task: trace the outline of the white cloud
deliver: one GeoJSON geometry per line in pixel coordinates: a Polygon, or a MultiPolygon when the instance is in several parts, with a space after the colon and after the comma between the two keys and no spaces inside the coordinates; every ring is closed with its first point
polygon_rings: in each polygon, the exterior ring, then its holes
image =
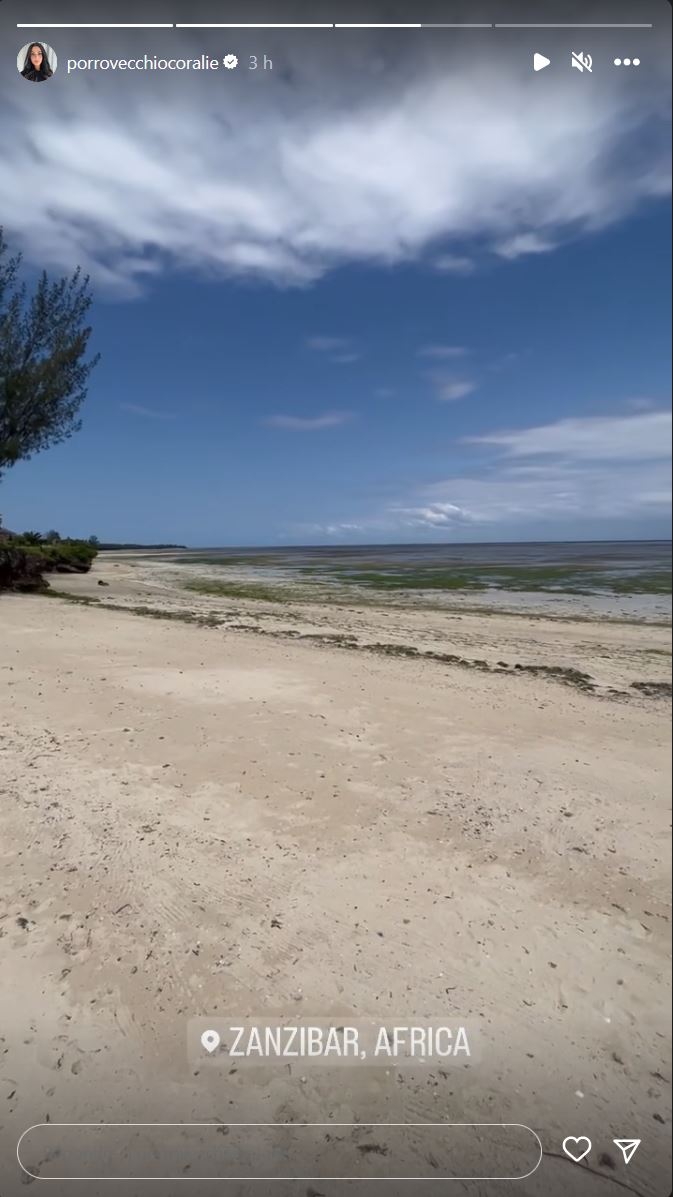
{"type": "MultiPolygon", "coordinates": [[[[36,265],[69,267],[77,261],[102,285],[129,294],[153,283],[151,275],[166,268],[260,278],[281,285],[305,285],[330,269],[348,263],[434,262],[435,269],[458,274],[471,270],[472,258],[453,249],[470,244],[470,254],[499,245],[501,254],[541,251],[565,238],[606,226],[633,211],[644,198],[665,194],[670,184],[665,122],[670,104],[669,81],[654,53],[636,87],[626,87],[617,72],[592,79],[590,89],[561,74],[542,88],[534,74],[513,69],[507,57],[494,58],[490,42],[466,57],[408,38],[399,61],[389,39],[363,36],[342,45],[337,59],[329,36],[308,57],[301,41],[283,41],[285,67],[254,90],[243,76],[224,80],[130,72],[126,76],[79,75],[50,84],[48,103],[36,103],[32,90],[6,78],[0,143],[3,165],[0,208],[9,235],[36,265]],[[379,66],[395,60],[394,72],[379,66]]],[[[174,33],[175,52],[201,51],[203,38],[174,33]]],[[[90,52],[91,34],[72,35],[72,44],[90,52]]],[[[114,34],[110,32],[105,51],[115,53],[114,34]]]]}
{"type": "Polygon", "coordinates": [[[421,347],[418,351],[418,355],[422,357],[444,360],[459,358],[463,357],[469,352],[466,348],[459,346],[436,344],[432,344],[421,347]]]}
{"type": "Polygon", "coordinates": [[[503,467],[487,470],[477,476],[461,475],[422,489],[427,504],[452,503],[480,523],[512,526],[569,519],[580,529],[584,520],[616,520],[652,514],[653,506],[664,515],[663,497],[668,486],[668,509],[670,510],[670,464],[635,462],[616,469],[603,464],[579,465],[559,464],[535,474],[526,474],[503,467]]]}
{"type": "Polygon", "coordinates": [[[352,340],[343,337],[329,336],[315,336],[308,339],[307,344],[310,348],[326,355],[331,362],[344,365],[356,363],[362,356],[361,352],[353,348],[352,340]]]}
{"type": "Polygon", "coordinates": [[[445,273],[459,275],[468,275],[474,272],[475,268],[475,264],[470,257],[450,254],[442,254],[432,262],[434,269],[441,273],[445,273]]]}
{"type": "Polygon", "coordinates": [[[439,527],[449,527],[462,523],[471,522],[474,518],[471,514],[454,503],[442,502],[436,502],[426,506],[392,509],[400,518],[401,523],[412,526],[439,527]]]}
{"type": "Polygon", "coordinates": [[[310,348],[320,352],[334,352],[346,350],[351,344],[350,340],[342,337],[328,336],[314,336],[307,339],[307,344],[310,348]]]}
{"type": "Polygon", "coordinates": [[[501,356],[489,364],[487,368],[494,373],[498,373],[507,370],[517,363],[520,359],[521,354],[515,351],[511,351],[501,355],[501,356]]]}
{"type": "Polygon", "coordinates": [[[467,535],[517,535],[520,529],[545,526],[553,536],[555,526],[580,528],[588,521],[605,526],[605,536],[619,535],[620,523],[632,519],[666,518],[671,509],[670,414],[658,411],[659,423],[642,424],[650,418],[644,415],[565,421],[508,434],[484,436],[472,442],[493,450],[492,460],[481,460],[473,473],[467,468],[446,479],[418,487],[411,495],[359,519],[361,528],[393,537],[409,527],[428,534],[444,531],[463,538],[467,535]]]}
{"type": "Polygon", "coordinates": [[[366,522],[336,521],[334,522],[294,522],[286,527],[285,532],[294,537],[298,536],[311,538],[316,536],[343,537],[348,538],[354,535],[358,536],[372,527],[371,523],[366,522]]]}
{"type": "Polygon", "coordinates": [[[635,397],[626,401],[625,407],[632,411],[649,411],[656,407],[656,405],[651,399],[644,397],[635,397]]]}
{"type": "Polygon", "coordinates": [[[132,415],[142,418],[162,420],[171,420],[176,418],[175,413],[152,408],[137,404],[124,402],[119,405],[120,409],[132,415]]]}
{"type": "Polygon", "coordinates": [[[481,464],[478,476],[461,475],[423,488],[420,493],[432,508],[450,503],[476,521],[497,524],[554,521],[561,518],[611,520],[653,513],[653,507],[660,515],[670,508],[671,412],[659,411],[625,416],[575,418],[506,433],[496,433],[468,439],[470,443],[493,448],[497,455],[490,463],[481,464]]]}
{"type": "Polygon", "coordinates": [[[665,459],[671,455],[671,413],[667,411],[655,411],[631,416],[570,418],[553,423],[514,431],[500,432],[467,438],[468,443],[488,445],[503,449],[510,456],[523,457],[555,455],[569,459],[602,460],[630,460],[665,459]]]}
{"type": "Polygon", "coordinates": [[[356,523],[343,522],[341,523],[323,525],[323,531],[330,536],[346,535],[354,533],[358,533],[364,531],[364,525],[356,523]]]}
{"type": "Polygon", "coordinates": [[[514,235],[496,244],[495,251],[499,256],[509,260],[513,260],[521,256],[549,252],[556,248],[556,244],[549,239],[534,232],[527,232],[514,235]]]}
{"type": "Polygon", "coordinates": [[[352,364],[360,360],[362,356],[361,353],[354,351],[348,351],[335,354],[331,357],[331,361],[337,364],[352,364]]]}
{"type": "Polygon", "coordinates": [[[639,505],[646,507],[662,508],[665,511],[671,509],[671,491],[670,486],[666,489],[657,491],[645,491],[640,493],[636,496],[639,505]]]}
{"type": "Polygon", "coordinates": [[[311,417],[302,417],[280,414],[271,416],[264,421],[267,426],[289,430],[306,431],[313,431],[340,426],[350,421],[354,414],[346,411],[334,411],[311,417]]]}
{"type": "Polygon", "coordinates": [[[434,378],[433,380],[436,394],[439,399],[446,402],[453,402],[461,399],[474,392],[477,388],[477,384],[474,380],[466,379],[434,378]]]}

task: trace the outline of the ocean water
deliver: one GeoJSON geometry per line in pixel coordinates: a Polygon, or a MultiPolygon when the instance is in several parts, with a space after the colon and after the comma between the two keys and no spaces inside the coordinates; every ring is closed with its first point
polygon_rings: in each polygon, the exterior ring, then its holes
{"type": "Polygon", "coordinates": [[[211,575],[221,573],[221,585],[286,585],[300,582],[304,591],[309,587],[319,598],[317,587],[353,591],[404,596],[432,602],[480,596],[496,599],[515,594],[525,601],[526,594],[543,599],[563,596],[607,598],[623,600],[643,598],[659,611],[671,596],[671,541],[604,541],[600,542],[538,542],[483,544],[433,544],[212,548],[182,551],[173,562],[209,567],[211,575]]]}
{"type": "Polygon", "coordinates": [[[669,623],[671,616],[671,541],[521,542],[515,543],[217,547],[161,551],[162,565],[183,567],[188,574],[187,588],[216,596],[284,602],[359,603],[393,604],[418,609],[470,609],[573,617],[608,618],[669,623]]]}
{"type": "Polygon", "coordinates": [[[670,541],[521,542],[484,544],[420,544],[262,547],[240,548],[203,548],[187,552],[213,561],[245,558],[253,566],[260,557],[259,564],[275,565],[289,569],[315,566],[348,568],[429,569],[489,566],[578,568],[610,572],[657,572],[670,570],[672,546],[670,541]]]}

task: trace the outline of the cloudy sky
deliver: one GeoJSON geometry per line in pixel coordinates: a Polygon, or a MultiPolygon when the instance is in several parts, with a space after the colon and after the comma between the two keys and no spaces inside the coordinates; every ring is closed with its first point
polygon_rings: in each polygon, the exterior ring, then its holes
{"type": "Polygon", "coordinates": [[[670,508],[670,87],[663,36],[652,31],[584,32],[582,48],[595,59],[591,75],[570,69],[573,34],[563,31],[384,32],[72,31],[13,28],[26,6],[2,5],[3,39],[17,43],[2,72],[0,219],[11,246],[22,250],[27,279],[42,267],[55,274],[82,265],[92,277],[94,344],[101,353],[77,438],[11,470],[0,482],[0,506],[6,526],[47,528],[117,539],[174,539],[189,544],[630,537],[669,535],[670,508]],[[238,53],[239,69],[215,72],[67,72],[67,61],[145,54],[164,56],[238,53]],[[15,54],[29,37],[42,37],[58,54],[58,70],[44,86],[29,85],[16,74],[15,54]],[[250,53],[272,58],[273,71],[247,70],[250,53]],[[530,69],[534,48],[553,59],[544,73],[530,69]],[[640,55],[640,68],[614,68],[613,57],[640,55]]]}

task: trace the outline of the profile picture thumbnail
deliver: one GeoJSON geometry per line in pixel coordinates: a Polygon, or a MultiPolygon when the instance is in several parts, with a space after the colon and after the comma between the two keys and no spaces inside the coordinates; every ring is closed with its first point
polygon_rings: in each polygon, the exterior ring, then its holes
{"type": "Polygon", "coordinates": [[[30,82],[38,83],[48,80],[55,72],[57,65],[57,57],[52,47],[43,42],[34,41],[28,43],[22,47],[17,56],[17,68],[22,77],[30,82]]]}

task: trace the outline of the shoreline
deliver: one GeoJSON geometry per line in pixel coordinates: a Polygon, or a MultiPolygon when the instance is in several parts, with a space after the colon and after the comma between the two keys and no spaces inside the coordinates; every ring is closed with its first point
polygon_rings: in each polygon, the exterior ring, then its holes
{"type": "Polygon", "coordinates": [[[283,601],[268,601],[242,593],[219,593],[217,576],[204,573],[205,566],[119,554],[97,558],[89,575],[59,575],[53,581],[53,601],[60,598],[113,610],[126,610],[141,616],[200,624],[228,634],[247,634],[340,649],[428,660],[449,668],[480,670],[490,674],[536,674],[601,695],[640,701],[646,695],[670,696],[671,626],[667,621],[602,619],[539,612],[484,610],[475,607],[423,608],[378,596],[360,601],[352,592],[335,603],[329,593],[307,595],[288,586],[283,601]]]}
{"type": "Polygon", "coordinates": [[[372,571],[362,569],[362,561],[352,570],[339,566],[340,554],[337,550],[330,565],[328,554],[320,552],[320,564],[299,564],[313,559],[300,549],[293,565],[282,555],[265,549],[246,555],[233,551],[186,550],[180,553],[105,553],[115,560],[176,567],[193,585],[207,592],[255,597],[255,592],[268,601],[390,607],[416,610],[540,616],[550,618],[623,620],[627,622],[670,622],[673,614],[670,587],[670,568],[659,573],[648,568],[640,571],[642,591],[620,593],[609,589],[608,578],[619,578],[606,572],[603,589],[595,568],[579,563],[545,568],[519,565],[507,567],[509,584],[501,572],[505,567],[466,565],[457,561],[450,570],[423,569],[404,563],[397,574],[390,572],[390,562],[386,557],[372,561],[372,571]],[[488,585],[488,576],[494,569],[500,577],[500,583],[488,585]],[[464,587],[456,585],[455,571],[463,576],[464,587]],[[416,574],[419,587],[412,585],[416,574]]]}

